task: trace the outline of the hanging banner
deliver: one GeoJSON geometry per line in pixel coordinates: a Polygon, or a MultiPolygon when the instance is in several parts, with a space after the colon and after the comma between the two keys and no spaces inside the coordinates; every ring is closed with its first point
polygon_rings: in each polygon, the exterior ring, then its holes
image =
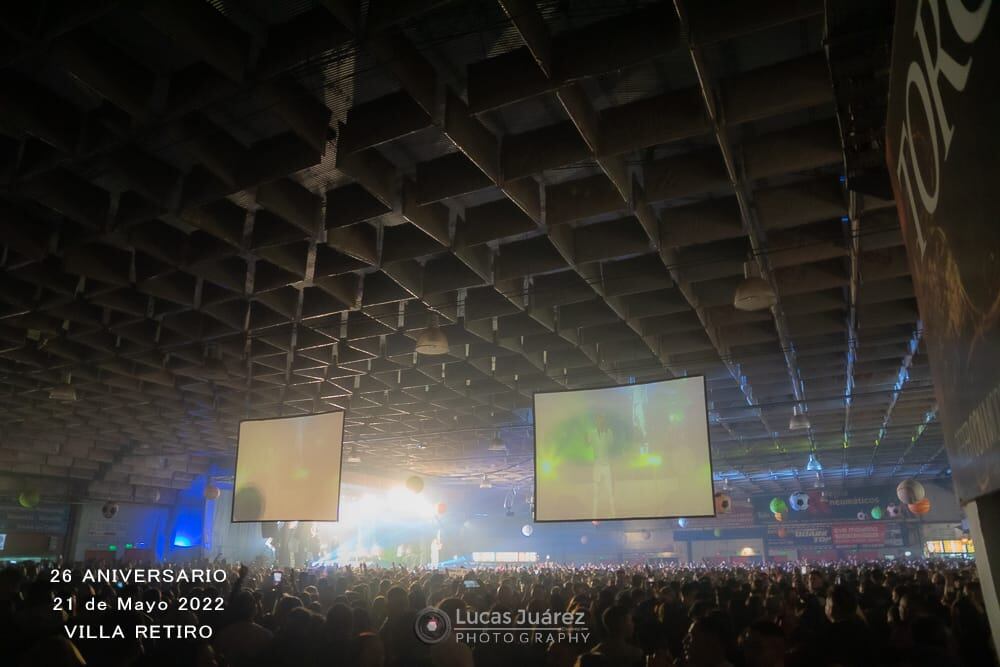
{"type": "Polygon", "coordinates": [[[814,489],[781,496],[754,496],[752,500],[756,522],[762,524],[809,522],[858,519],[871,520],[899,518],[903,511],[899,509],[899,504],[894,487],[885,487],[872,489],[833,491],[814,489]],[[891,504],[900,513],[896,516],[890,516],[889,508],[891,504]],[[780,510],[781,521],[776,518],[773,506],[780,510]]]}
{"type": "Polygon", "coordinates": [[[801,548],[810,549],[859,547],[892,548],[901,547],[906,544],[904,527],[898,522],[879,521],[859,522],[852,523],[818,524],[804,524],[767,526],[767,541],[769,548],[801,548]]]}
{"type": "Polygon", "coordinates": [[[794,547],[827,547],[833,544],[830,525],[814,524],[798,524],[791,526],[776,525],[767,527],[767,543],[769,548],[794,547]]]}
{"type": "Polygon", "coordinates": [[[834,524],[831,528],[831,535],[833,544],[838,547],[851,546],[900,547],[904,544],[901,527],[897,524],[886,522],[860,522],[851,524],[834,524]]]}
{"type": "Polygon", "coordinates": [[[886,144],[886,156],[920,312],[955,489],[962,504],[1000,488],[1000,339],[1000,229],[995,206],[997,185],[1000,181],[1000,134],[995,129],[1000,110],[997,82],[1000,76],[1000,8],[991,0],[896,2],[886,144]]]}
{"type": "Polygon", "coordinates": [[[69,519],[69,506],[64,504],[42,503],[32,508],[24,508],[17,501],[12,502],[0,502],[0,531],[7,533],[23,532],[28,533],[46,533],[58,535],[65,535],[69,519]]]}

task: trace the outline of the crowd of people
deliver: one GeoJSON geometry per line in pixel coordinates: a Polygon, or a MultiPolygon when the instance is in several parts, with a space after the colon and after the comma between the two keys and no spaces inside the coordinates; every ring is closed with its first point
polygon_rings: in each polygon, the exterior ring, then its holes
{"type": "Polygon", "coordinates": [[[0,572],[0,663],[28,667],[318,667],[339,665],[369,667],[556,667],[633,666],[651,667],[912,666],[997,666],[979,581],[971,563],[925,562],[749,566],[622,566],[515,568],[468,571],[362,567],[276,572],[265,565],[224,565],[226,581],[206,583],[94,584],[83,581],[87,565],[59,566],[73,573],[62,582],[48,563],[11,565],[0,572]],[[543,630],[561,630],[466,641],[453,632],[439,643],[425,643],[415,633],[416,615],[429,606],[439,608],[458,628],[474,612],[525,612],[543,630]],[[154,624],[203,628],[200,635],[178,639],[136,637],[135,628],[154,624]],[[547,612],[572,612],[573,624],[546,623],[547,612]],[[181,599],[222,600],[195,611],[181,599]],[[142,601],[141,610],[119,610],[118,600],[142,601]],[[110,626],[123,629],[120,638],[102,636],[110,626]],[[88,628],[70,639],[65,628],[88,628]]]}

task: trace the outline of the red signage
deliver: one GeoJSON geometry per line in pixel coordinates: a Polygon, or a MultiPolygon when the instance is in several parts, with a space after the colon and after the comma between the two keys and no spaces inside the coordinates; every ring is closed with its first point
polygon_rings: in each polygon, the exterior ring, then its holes
{"type": "Polygon", "coordinates": [[[877,522],[859,522],[855,524],[836,524],[832,526],[832,540],[834,545],[839,546],[862,545],[881,545],[885,543],[885,525],[877,522]]]}

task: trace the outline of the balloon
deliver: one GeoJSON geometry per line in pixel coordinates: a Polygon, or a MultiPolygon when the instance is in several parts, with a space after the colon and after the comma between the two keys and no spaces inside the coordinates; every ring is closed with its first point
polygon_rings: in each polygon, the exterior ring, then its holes
{"type": "Polygon", "coordinates": [[[867,517],[867,513],[863,511],[859,511],[856,516],[858,520],[865,520],[867,517]]]}
{"type": "Polygon", "coordinates": [[[108,501],[103,505],[102,510],[102,514],[104,518],[109,519],[113,518],[117,514],[119,510],[119,506],[116,502],[108,501]]]}
{"type": "Polygon", "coordinates": [[[883,511],[881,507],[875,506],[870,510],[870,514],[873,519],[878,520],[882,519],[883,515],[883,511]]]}
{"type": "Polygon", "coordinates": [[[900,516],[901,512],[900,506],[894,503],[889,503],[886,507],[886,512],[889,518],[896,518],[900,516]]]}
{"type": "Polygon", "coordinates": [[[714,493],[715,510],[717,514],[725,514],[730,512],[732,508],[732,502],[731,498],[728,494],[721,492],[714,493]]]}
{"type": "Polygon", "coordinates": [[[533,526],[529,524],[525,524],[521,530],[523,537],[530,537],[533,533],[533,526]]]}
{"type": "Polygon", "coordinates": [[[926,497],[916,503],[908,504],[908,508],[914,515],[922,515],[928,513],[932,507],[929,499],[926,497]]]}
{"type": "Polygon", "coordinates": [[[799,492],[791,494],[789,498],[789,504],[792,510],[797,511],[804,511],[808,509],[809,505],[809,497],[807,493],[799,492]]]}
{"type": "Polygon", "coordinates": [[[19,494],[18,499],[19,504],[23,507],[29,509],[36,507],[40,501],[40,493],[36,488],[31,490],[23,491],[19,494]]]}
{"type": "Polygon", "coordinates": [[[925,490],[921,483],[913,479],[906,479],[899,483],[897,487],[897,497],[903,503],[909,505],[919,502],[925,498],[925,490]]]}
{"type": "Polygon", "coordinates": [[[221,490],[213,484],[208,484],[205,488],[204,493],[204,497],[208,500],[215,500],[219,498],[221,494],[221,490]]]}
{"type": "Polygon", "coordinates": [[[435,510],[438,515],[444,515],[447,509],[447,505],[443,502],[440,502],[435,506],[435,510]]]}
{"type": "Polygon", "coordinates": [[[774,515],[775,520],[779,522],[783,521],[784,517],[782,513],[778,512],[777,511],[774,515]]]}
{"type": "Polygon", "coordinates": [[[783,513],[788,511],[788,507],[786,503],[783,499],[775,497],[771,501],[769,507],[771,512],[775,514],[783,513]]]}
{"type": "Polygon", "coordinates": [[[688,524],[688,520],[685,518],[679,518],[677,521],[678,526],[682,528],[686,528],[688,524]]]}
{"type": "Polygon", "coordinates": [[[406,488],[416,494],[421,493],[424,488],[424,482],[422,478],[416,475],[408,477],[405,483],[406,488]]]}
{"type": "Polygon", "coordinates": [[[584,545],[586,545],[588,542],[589,541],[587,536],[585,535],[580,537],[580,543],[584,545]]]}
{"type": "Polygon", "coordinates": [[[590,523],[595,527],[596,527],[600,525],[600,521],[596,520],[594,520],[590,523]]]}

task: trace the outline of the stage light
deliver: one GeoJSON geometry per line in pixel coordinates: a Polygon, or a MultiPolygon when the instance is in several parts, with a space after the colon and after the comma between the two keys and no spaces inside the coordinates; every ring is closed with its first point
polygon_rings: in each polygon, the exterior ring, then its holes
{"type": "Polygon", "coordinates": [[[443,355],[449,353],[449,345],[447,337],[443,330],[438,326],[438,316],[434,315],[432,322],[432,326],[422,331],[417,340],[415,348],[416,352],[423,355],[443,355]]]}
{"type": "Polygon", "coordinates": [[[494,436],[488,448],[488,451],[495,452],[508,452],[507,447],[501,438],[498,431],[494,436]]]}
{"type": "Polygon", "coordinates": [[[424,497],[403,486],[394,486],[386,493],[384,509],[388,515],[430,519],[434,517],[435,513],[434,506],[424,497]]]}
{"type": "Polygon", "coordinates": [[[221,352],[217,345],[212,344],[206,346],[204,352],[204,359],[201,367],[193,372],[201,379],[211,381],[225,381],[230,379],[231,375],[228,368],[223,361],[221,352]]]}
{"type": "Polygon", "coordinates": [[[224,381],[230,379],[230,374],[228,369],[222,360],[214,358],[206,358],[202,366],[196,372],[200,379],[212,381],[224,381]]]}
{"type": "Polygon", "coordinates": [[[810,421],[806,415],[800,410],[799,406],[793,406],[793,415],[789,422],[789,430],[800,430],[809,429],[811,425],[810,421]]]}
{"type": "Polygon", "coordinates": [[[506,516],[514,516],[514,500],[517,492],[513,490],[505,496],[504,503],[504,508],[506,516]]]}
{"type": "Polygon", "coordinates": [[[77,400],[77,394],[68,377],[66,383],[57,385],[50,390],[49,397],[52,400],[56,400],[70,402],[77,400]]]}
{"type": "Polygon", "coordinates": [[[777,301],[776,294],[767,281],[759,277],[753,276],[747,276],[738,286],[734,294],[733,305],[737,310],[748,311],[755,311],[767,309],[775,305],[777,301]]]}
{"type": "Polygon", "coordinates": [[[810,453],[808,459],[806,470],[816,472],[822,471],[822,466],[816,457],[814,453],[810,453]]]}

